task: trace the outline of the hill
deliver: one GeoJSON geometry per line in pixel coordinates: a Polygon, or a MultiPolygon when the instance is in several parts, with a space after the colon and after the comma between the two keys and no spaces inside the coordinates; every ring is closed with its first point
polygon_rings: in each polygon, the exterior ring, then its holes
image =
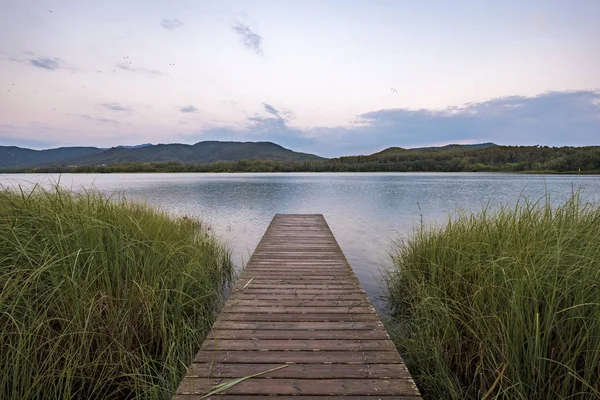
{"type": "Polygon", "coordinates": [[[331,159],[326,162],[328,170],[343,172],[384,172],[388,171],[403,172],[514,172],[533,171],[560,172],[595,172],[600,171],[600,146],[572,147],[524,146],[500,146],[488,143],[477,145],[451,145],[437,148],[406,149],[395,147],[386,149],[368,156],[350,156],[331,159]]]}
{"type": "Polygon", "coordinates": [[[388,148],[376,153],[370,155],[372,156],[392,156],[402,154],[407,154],[411,152],[437,152],[460,151],[478,149],[484,149],[490,147],[497,146],[496,144],[489,142],[488,143],[470,144],[451,144],[443,146],[437,147],[428,147],[410,148],[392,147],[388,148]]]}
{"type": "Polygon", "coordinates": [[[494,143],[490,142],[485,143],[469,144],[451,144],[443,146],[435,147],[427,147],[411,148],[410,151],[453,151],[457,150],[480,149],[484,149],[489,147],[498,146],[494,143]]]}
{"type": "Polygon", "coordinates": [[[167,144],[132,146],[128,147],[120,146],[107,149],[72,147],[38,151],[11,146],[11,147],[0,146],[0,168],[54,167],[61,166],[76,166],[105,165],[119,163],[141,163],[174,162],[186,164],[203,164],[221,161],[235,161],[257,159],[284,162],[320,161],[325,159],[315,155],[297,152],[290,150],[271,142],[234,142],[204,141],[193,145],[179,144],[167,144]]]}
{"type": "Polygon", "coordinates": [[[61,164],[66,160],[94,155],[103,152],[103,150],[95,147],[64,147],[45,150],[35,150],[13,146],[0,146],[0,168],[18,168],[29,167],[39,165],[61,164]]]}
{"type": "Polygon", "coordinates": [[[115,147],[98,154],[87,156],[72,160],[71,164],[78,165],[97,165],[119,163],[177,162],[187,164],[202,164],[220,161],[238,161],[248,159],[259,159],[285,162],[308,161],[314,161],[323,160],[323,158],[310,154],[295,152],[271,142],[234,142],[204,141],[193,145],[179,144],[162,144],[133,148],[115,147]]]}

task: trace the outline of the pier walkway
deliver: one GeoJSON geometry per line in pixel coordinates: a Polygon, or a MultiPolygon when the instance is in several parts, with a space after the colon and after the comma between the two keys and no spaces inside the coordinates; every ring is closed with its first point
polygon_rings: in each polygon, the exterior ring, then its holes
{"type": "Polygon", "coordinates": [[[199,399],[215,385],[281,367],[276,370],[244,380],[221,393],[206,398],[228,400],[250,399],[265,400],[342,399],[346,400],[375,399],[418,400],[420,395],[407,369],[342,252],[322,215],[276,214],[216,321],[172,400],[199,399]]]}

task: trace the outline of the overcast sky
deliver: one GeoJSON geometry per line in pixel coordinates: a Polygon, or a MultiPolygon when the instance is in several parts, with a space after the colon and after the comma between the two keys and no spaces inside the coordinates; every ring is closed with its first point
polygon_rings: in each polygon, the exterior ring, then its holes
{"type": "Polygon", "coordinates": [[[533,145],[600,145],[600,0],[462,1],[350,1],[300,0],[296,1],[32,0],[0,0],[0,145],[18,145],[37,149],[69,145],[113,146],[146,143],[193,143],[203,140],[272,141],[293,149],[328,156],[370,153],[391,146],[409,147],[455,143],[494,142],[500,144],[533,145]]]}

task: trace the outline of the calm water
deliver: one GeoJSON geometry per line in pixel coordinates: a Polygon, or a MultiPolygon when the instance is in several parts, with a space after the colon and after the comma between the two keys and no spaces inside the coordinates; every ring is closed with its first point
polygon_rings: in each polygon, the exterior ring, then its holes
{"type": "MultiPolygon", "coordinates": [[[[346,256],[370,298],[381,308],[384,304],[376,299],[382,294],[381,271],[390,264],[388,254],[393,240],[409,236],[415,226],[419,224],[422,215],[426,222],[443,223],[456,210],[478,211],[487,205],[514,204],[521,195],[540,200],[548,192],[553,201],[562,201],[575,189],[582,188],[585,200],[600,203],[600,176],[554,176],[470,173],[412,173],[358,174],[299,173],[295,174],[115,174],[99,175],[63,174],[60,178],[60,185],[77,190],[93,187],[107,194],[121,193],[130,199],[141,200],[160,207],[175,215],[185,214],[198,216],[211,223],[217,233],[229,243],[237,265],[242,266],[247,261],[275,213],[323,213],[346,256]]],[[[58,180],[58,175],[28,174],[0,175],[0,185],[14,187],[21,185],[27,188],[36,183],[47,185],[58,180]]]]}

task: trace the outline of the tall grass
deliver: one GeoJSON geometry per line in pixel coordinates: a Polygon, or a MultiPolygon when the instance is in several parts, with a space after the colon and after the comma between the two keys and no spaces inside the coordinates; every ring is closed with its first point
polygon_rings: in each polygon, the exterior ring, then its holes
{"type": "Polygon", "coordinates": [[[96,193],[75,194],[56,188],[49,191],[37,189],[27,193],[0,189],[0,399],[168,399],[177,386],[186,368],[211,325],[222,299],[221,292],[233,272],[229,253],[200,222],[188,218],[172,219],[160,211],[120,199],[110,199],[96,193]]]}
{"type": "Polygon", "coordinates": [[[397,251],[393,256],[395,267],[387,277],[392,316],[389,326],[395,342],[407,358],[407,363],[421,390],[428,399],[585,399],[600,398],[600,207],[583,203],[575,193],[567,202],[555,207],[548,200],[540,202],[521,201],[514,207],[504,207],[496,212],[486,211],[476,214],[461,214],[451,219],[445,227],[421,227],[410,241],[399,242],[397,251]]]}

